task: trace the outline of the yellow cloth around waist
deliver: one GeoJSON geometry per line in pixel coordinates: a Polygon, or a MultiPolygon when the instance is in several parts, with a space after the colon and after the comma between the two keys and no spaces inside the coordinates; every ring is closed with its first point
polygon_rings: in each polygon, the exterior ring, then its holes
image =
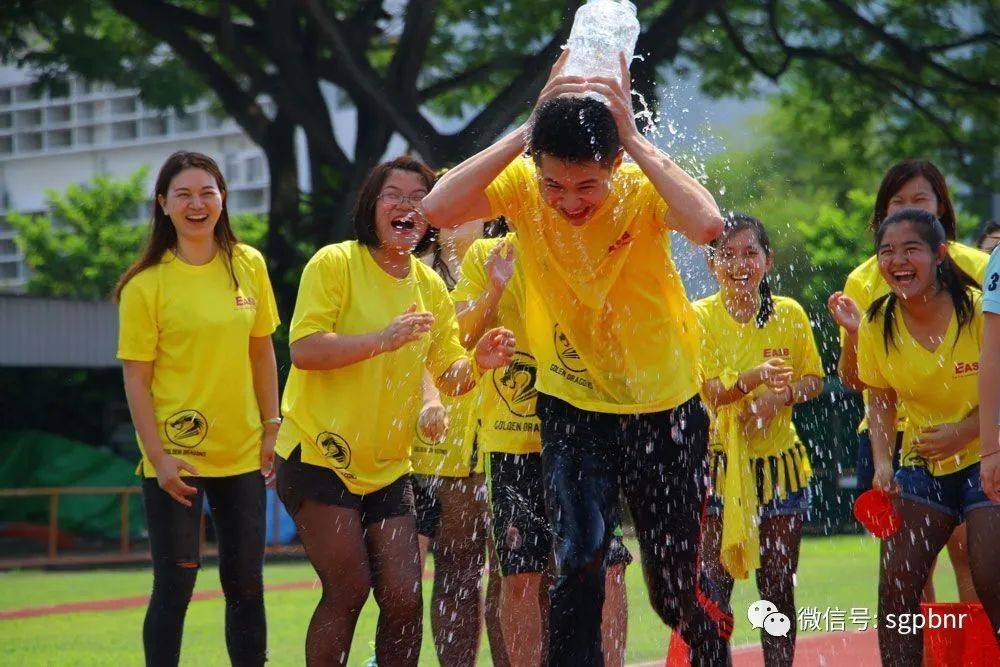
{"type": "MultiPolygon", "coordinates": [[[[735,579],[745,579],[760,566],[759,508],[777,498],[782,499],[807,487],[812,471],[805,447],[797,439],[792,446],[773,455],[758,457],[749,454],[741,423],[737,418],[722,420],[716,432],[724,446],[714,450],[709,464],[714,492],[723,499],[723,520],[720,561],[735,579]]],[[[736,415],[750,399],[745,398],[731,406],[736,415]]]]}

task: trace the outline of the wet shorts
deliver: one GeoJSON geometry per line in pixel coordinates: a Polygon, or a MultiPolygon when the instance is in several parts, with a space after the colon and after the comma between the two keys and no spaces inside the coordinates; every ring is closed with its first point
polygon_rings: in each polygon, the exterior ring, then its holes
{"type": "MultiPolygon", "coordinates": [[[[517,454],[493,452],[485,454],[489,507],[496,555],[503,576],[541,572],[549,567],[552,555],[552,532],[545,511],[541,455],[537,453],[517,454]]],[[[606,554],[605,562],[608,567],[618,564],[629,565],[633,558],[622,540],[622,530],[618,527],[606,554]]]]}
{"type": "Polygon", "coordinates": [[[938,510],[963,522],[967,513],[975,508],[997,506],[983,492],[980,479],[980,465],[977,463],[956,472],[945,475],[934,476],[926,468],[909,466],[900,468],[896,473],[895,478],[900,488],[900,497],[938,510]]]}
{"type": "Polygon", "coordinates": [[[383,488],[373,492],[359,495],[351,492],[332,469],[301,462],[301,448],[297,445],[288,458],[276,457],[277,476],[276,485],[277,494],[293,518],[305,500],[310,500],[318,503],[352,509],[360,513],[362,526],[367,526],[389,518],[414,515],[414,497],[409,475],[405,475],[383,488]]]}
{"type": "MultiPolygon", "coordinates": [[[[787,516],[799,514],[807,515],[810,509],[811,495],[808,487],[789,494],[784,500],[776,496],[770,501],[758,509],[760,520],[781,516],[787,516]]],[[[722,516],[724,504],[723,499],[713,493],[709,498],[707,512],[709,516],[716,517],[722,516]]]]}

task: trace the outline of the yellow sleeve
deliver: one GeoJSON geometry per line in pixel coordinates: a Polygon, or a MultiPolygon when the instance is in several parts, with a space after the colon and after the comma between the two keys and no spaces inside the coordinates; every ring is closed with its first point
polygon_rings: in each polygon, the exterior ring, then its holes
{"type": "Polygon", "coordinates": [[[339,317],[344,298],[349,286],[348,259],[340,248],[331,247],[322,249],[309,261],[304,270],[301,278],[289,335],[289,344],[315,333],[329,333],[333,331],[339,317]]]}
{"type": "Polygon", "coordinates": [[[859,379],[865,384],[876,389],[888,389],[890,385],[881,371],[878,359],[885,355],[885,346],[882,334],[882,322],[881,317],[869,322],[866,315],[862,321],[858,335],[858,347],[857,358],[859,379]]]}
{"type": "Polygon", "coordinates": [[[794,303],[793,310],[793,323],[795,340],[793,362],[793,370],[797,378],[810,375],[823,378],[824,374],[821,360],[816,343],[812,326],[807,314],[799,303],[794,303]]]}
{"type": "MultiPolygon", "coordinates": [[[[119,333],[117,357],[122,360],[141,361],[155,361],[158,341],[158,323],[155,288],[151,281],[145,280],[146,276],[139,274],[131,279],[122,290],[119,308],[119,333]]],[[[154,267],[145,271],[153,271],[154,267]]]]}
{"type": "Polygon", "coordinates": [[[477,240],[468,250],[461,265],[461,275],[451,295],[453,302],[473,301],[486,290],[488,283],[486,264],[492,244],[487,240],[477,240]]]}
{"type": "Polygon", "coordinates": [[[990,255],[975,248],[970,247],[958,242],[952,242],[949,247],[949,253],[957,265],[977,282],[980,287],[984,284],[987,267],[989,263],[990,255]]]}
{"type": "Polygon", "coordinates": [[[255,254],[253,258],[254,274],[257,285],[256,291],[258,300],[254,324],[250,336],[255,337],[262,337],[272,335],[281,321],[277,310],[276,303],[265,260],[261,254],[255,254]]]}
{"type": "Polygon", "coordinates": [[[656,189],[654,185],[644,173],[640,171],[639,176],[642,181],[638,191],[638,200],[648,211],[654,223],[661,227],[666,226],[666,215],[669,208],[668,204],[656,189]]]}
{"type": "Polygon", "coordinates": [[[491,183],[484,192],[490,204],[492,216],[496,217],[501,215],[505,216],[510,226],[516,226],[524,216],[520,215],[527,198],[528,188],[537,187],[533,181],[531,168],[527,162],[531,159],[527,157],[519,157],[510,163],[491,183]]]}
{"type": "Polygon", "coordinates": [[[430,284],[430,288],[433,292],[427,302],[434,317],[434,323],[430,332],[431,338],[430,347],[425,365],[435,379],[440,377],[454,362],[469,356],[459,339],[459,328],[453,302],[450,297],[442,281],[439,285],[430,284]]]}
{"type": "Polygon", "coordinates": [[[710,309],[702,305],[695,304],[695,310],[701,331],[701,373],[703,382],[716,378],[720,379],[727,387],[732,386],[732,382],[727,382],[728,378],[721,377],[725,374],[725,365],[720,357],[720,352],[715,340],[716,325],[712,321],[710,309]]]}

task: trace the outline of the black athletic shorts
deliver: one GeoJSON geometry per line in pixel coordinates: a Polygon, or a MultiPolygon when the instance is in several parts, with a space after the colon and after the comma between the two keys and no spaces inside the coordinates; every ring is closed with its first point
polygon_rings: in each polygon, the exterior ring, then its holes
{"type": "Polygon", "coordinates": [[[424,536],[432,539],[436,536],[441,517],[441,504],[437,497],[437,488],[440,484],[441,477],[432,475],[412,474],[411,476],[415,506],[417,531],[418,535],[424,536]]]}
{"type": "Polygon", "coordinates": [[[293,518],[304,501],[309,500],[324,504],[352,509],[360,513],[362,526],[367,526],[389,518],[414,515],[414,496],[409,475],[405,475],[383,488],[367,494],[355,494],[350,492],[338,475],[331,469],[302,462],[300,446],[296,446],[288,458],[276,457],[277,476],[276,485],[277,494],[293,518]]]}
{"type": "MultiPolygon", "coordinates": [[[[541,455],[537,453],[517,454],[492,452],[485,455],[488,495],[495,549],[501,572],[504,576],[518,574],[542,572],[549,567],[552,556],[552,530],[545,513],[541,455]]],[[[623,542],[619,526],[606,554],[607,567],[618,564],[629,565],[632,561],[632,556],[623,542]]]]}

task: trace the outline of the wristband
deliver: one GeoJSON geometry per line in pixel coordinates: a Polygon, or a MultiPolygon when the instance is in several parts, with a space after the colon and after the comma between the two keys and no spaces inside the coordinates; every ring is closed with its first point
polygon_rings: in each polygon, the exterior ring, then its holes
{"type": "Polygon", "coordinates": [[[261,424],[264,425],[274,424],[280,426],[283,420],[279,415],[278,417],[269,418],[269,419],[262,420],[261,424]]]}

